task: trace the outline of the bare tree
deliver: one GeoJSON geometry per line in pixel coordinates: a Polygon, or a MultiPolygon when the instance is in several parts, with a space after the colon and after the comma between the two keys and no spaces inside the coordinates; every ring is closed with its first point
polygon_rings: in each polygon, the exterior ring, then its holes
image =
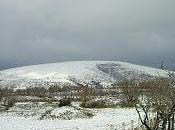
{"type": "Polygon", "coordinates": [[[119,87],[123,95],[128,102],[133,104],[139,116],[141,123],[145,126],[147,130],[158,130],[160,123],[162,127],[161,129],[164,130],[169,130],[174,129],[174,120],[175,100],[175,89],[171,78],[157,78],[155,79],[139,83],[131,81],[124,82],[119,84],[119,87]],[[153,114],[155,116],[151,117],[150,118],[149,114],[153,114]]]}

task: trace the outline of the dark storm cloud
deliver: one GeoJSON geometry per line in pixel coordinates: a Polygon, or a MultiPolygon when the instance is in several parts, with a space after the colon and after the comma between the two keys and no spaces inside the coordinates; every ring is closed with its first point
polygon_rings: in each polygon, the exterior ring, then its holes
{"type": "Polygon", "coordinates": [[[0,0],[0,58],[1,68],[33,64],[71,60],[124,60],[130,62],[155,66],[163,59],[172,59],[175,54],[175,24],[175,19],[174,15],[175,11],[175,0],[152,0],[154,1],[139,0],[63,0],[0,0]]]}

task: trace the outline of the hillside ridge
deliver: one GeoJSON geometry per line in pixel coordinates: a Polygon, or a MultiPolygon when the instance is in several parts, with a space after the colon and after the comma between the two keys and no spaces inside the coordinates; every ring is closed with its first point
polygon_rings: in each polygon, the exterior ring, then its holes
{"type": "Polygon", "coordinates": [[[104,85],[106,86],[111,84],[117,81],[120,81],[126,79],[130,79],[134,77],[138,78],[145,77],[147,78],[155,76],[164,76],[168,73],[163,70],[158,69],[139,65],[137,65],[125,62],[115,61],[68,61],[70,62],[51,63],[47,64],[43,64],[13,68],[1,71],[0,72],[0,84],[3,85],[12,86],[15,88],[23,88],[31,86],[36,86],[36,84],[43,86],[49,83],[58,83],[64,85],[68,85],[72,84],[73,85],[72,79],[74,79],[78,81],[79,82],[90,82],[93,80],[99,82],[104,85]]]}

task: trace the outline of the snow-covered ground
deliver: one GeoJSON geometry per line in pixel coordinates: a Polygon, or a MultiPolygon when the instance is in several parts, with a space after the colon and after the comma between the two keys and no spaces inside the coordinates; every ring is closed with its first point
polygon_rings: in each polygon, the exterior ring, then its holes
{"type": "Polygon", "coordinates": [[[137,125],[138,118],[137,114],[134,109],[121,109],[108,108],[104,109],[96,109],[92,110],[97,114],[94,117],[86,119],[75,119],[67,120],[53,119],[55,120],[49,119],[39,120],[35,118],[31,117],[27,117],[27,118],[19,116],[15,114],[9,113],[1,113],[0,116],[0,130],[114,130],[114,128],[118,130],[121,130],[122,128],[122,123],[126,123],[128,128],[129,127],[130,127],[131,120],[135,120],[135,121],[137,125]]]}
{"type": "MultiPolygon", "coordinates": [[[[56,103],[51,105],[43,103],[22,103],[18,103],[7,112],[0,113],[0,130],[115,130],[122,130],[122,123],[125,123],[129,128],[131,125],[131,120],[134,120],[137,125],[138,119],[138,115],[134,109],[109,108],[101,109],[84,109],[79,107],[79,104],[74,103],[73,106],[62,107],[58,108],[56,103]],[[91,112],[93,115],[92,117],[91,112]]],[[[142,77],[166,76],[167,72],[159,69],[136,65],[128,63],[116,61],[75,61],[73,62],[68,62],[48,64],[37,65],[14,68],[6,70],[0,72],[0,84],[6,85],[9,87],[18,88],[22,89],[28,87],[36,86],[37,83],[41,86],[46,86],[50,82],[54,82],[66,84],[74,84],[73,79],[81,82],[100,81],[102,84],[107,85],[126,78],[126,79],[133,78],[133,76],[142,77]]]]}
{"type": "Polygon", "coordinates": [[[164,76],[167,74],[165,71],[155,68],[148,67],[137,65],[132,64],[124,62],[116,61],[71,61],[69,62],[56,63],[48,64],[43,64],[30,66],[26,66],[17,68],[7,69],[9,70],[4,70],[0,72],[0,82],[1,84],[5,84],[9,86],[20,88],[35,86],[36,84],[40,84],[40,86],[44,85],[45,87],[48,82],[56,82],[66,84],[72,84],[74,83],[70,80],[73,78],[79,81],[86,82],[92,81],[92,80],[96,81],[100,81],[103,85],[108,85],[122,79],[126,78],[126,79],[134,77],[132,76],[141,77],[141,75],[148,76],[164,76]]]}

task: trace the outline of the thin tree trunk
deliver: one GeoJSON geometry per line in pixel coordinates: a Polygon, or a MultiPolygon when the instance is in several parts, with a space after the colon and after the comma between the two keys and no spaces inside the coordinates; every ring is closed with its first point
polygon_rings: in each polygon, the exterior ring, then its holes
{"type": "Polygon", "coordinates": [[[168,118],[168,130],[171,130],[171,114],[168,118]]]}
{"type": "Polygon", "coordinates": [[[174,130],[174,114],[173,112],[172,122],[171,126],[172,124],[172,126],[171,130],[174,130]]]}
{"type": "Polygon", "coordinates": [[[163,121],[162,126],[162,130],[166,130],[167,119],[165,118],[163,121]]]}
{"type": "Polygon", "coordinates": [[[145,119],[143,121],[141,115],[136,105],[135,104],[135,108],[139,116],[139,118],[141,122],[146,128],[148,130],[152,130],[148,125],[146,121],[147,118],[145,116],[145,119]]]}

